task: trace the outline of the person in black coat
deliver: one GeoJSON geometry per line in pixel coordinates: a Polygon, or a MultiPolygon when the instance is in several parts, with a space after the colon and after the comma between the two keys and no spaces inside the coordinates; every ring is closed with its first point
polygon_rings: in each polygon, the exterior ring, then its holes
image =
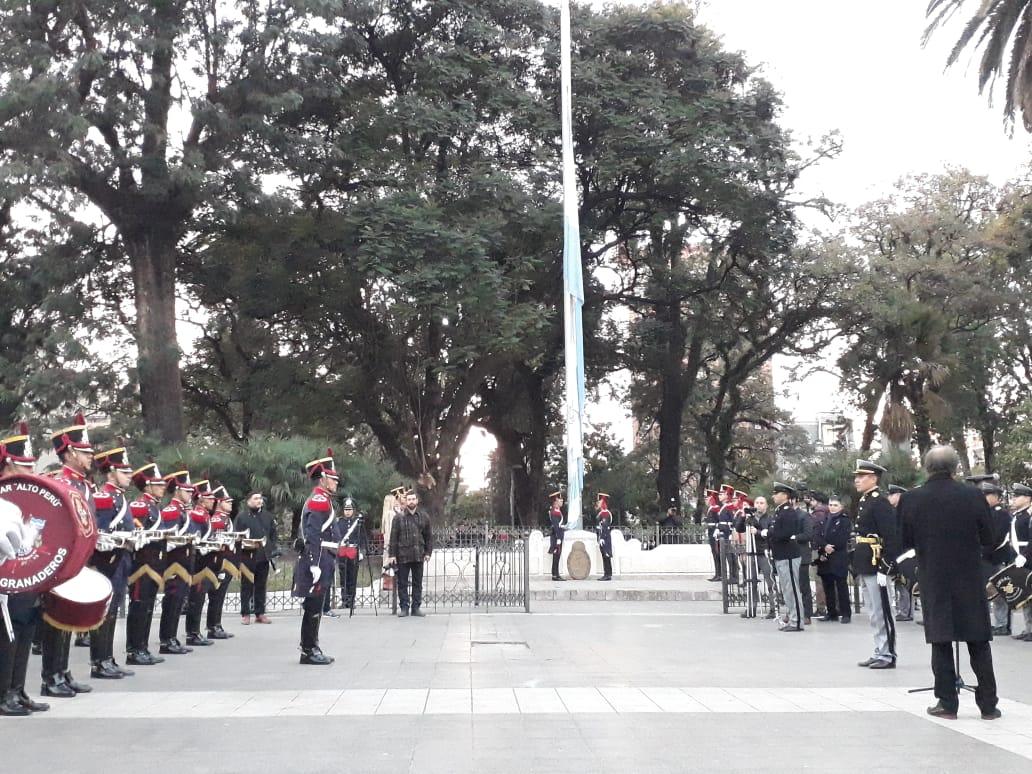
{"type": "Polygon", "coordinates": [[[252,610],[257,624],[271,624],[266,612],[267,586],[272,563],[281,554],[278,544],[277,523],[274,515],[265,508],[265,497],[260,491],[250,493],[235,522],[235,530],[242,532],[247,531],[249,540],[266,540],[263,546],[241,549],[240,603],[241,607],[241,623],[246,626],[251,623],[252,610]]]}
{"type": "MultiPolygon", "coordinates": [[[[1030,555],[1029,539],[1032,522],[1032,487],[1022,483],[1012,485],[1013,524],[1014,528],[1013,540],[1017,552],[1016,563],[1021,567],[1026,565],[1030,555]]],[[[1024,624],[1024,629],[1022,633],[1014,635],[1016,639],[1032,643],[1032,604],[1027,604],[1022,608],[1024,624]]]]}
{"type": "Polygon", "coordinates": [[[798,523],[797,541],[800,547],[799,585],[803,609],[804,625],[811,625],[814,609],[814,600],[810,574],[810,570],[813,560],[813,550],[811,545],[814,535],[814,521],[804,502],[797,503],[798,523]]]}
{"type": "Polygon", "coordinates": [[[978,490],[952,479],[959,464],[959,456],[950,446],[933,447],[925,456],[924,466],[929,478],[925,484],[904,494],[900,502],[903,556],[914,551],[921,571],[920,584],[926,642],[932,645],[932,666],[938,703],[928,709],[930,715],[955,720],[959,703],[952,649],[952,642],[965,642],[977,680],[976,701],[984,719],[1000,718],[990,644],[992,637],[981,555],[983,548],[993,545],[993,525],[988,504],[978,490]]]}
{"type": "Polygon", "coordinates": [[[786,604],[786,614],[780,627],[780,631],[795,632],[803,631],[802,612],[802,601],[799,586],[800,546],[797,537],[799,530],[799,515],[791,501],[796,493],[795,488],[780,482],[774,482],[772,488],[774,501],[776,506],[769,528],[760,532],[761,537],[767,538],[778,576],[782,594],[786,604]]]}
{"type": "MultiPolygon", "coordinates": [[[[1013,562],[1017,555],[1011,540],[1012,524],[1013,519],[1011,513],[1002,505],[1003,490],[996,481],[984,481],[978,485],[990,509],[993,532],[992,544],[984,548],[982,553],[984,578],[986,582],[995,574],[1013,562]]],[[[1009,607],[1001,595],[992,600],[991,609],[994,635],[1011,635],[1011,615],[1009,607]]]]}
{"type": "Polygon", "coordinates": [[[851,623],[851,607],[847,582],[849,563],[848,547],[852,529],[852,523],[847,513],[843,510],[841,499],[836,496],[830,496],[828,504],[828,514],[821,529],[821,544],[818,550],[817,572],[824,588],[827,608],[826,614],[818,619],[825,622],[838,620],[842,623],[851,623]]]}
{"type": "Polygon", "coordinates": [[[550,529],[550,540],[548,552],[551,556],[551,577],[553,581],[566,581],[560,574],[559,569],[563,546],[565,531],[563,524],[563,514],[561,509],[564,501],[561,492],[557,491],[549,494],[550,506],[548,517],[550,529]]]}

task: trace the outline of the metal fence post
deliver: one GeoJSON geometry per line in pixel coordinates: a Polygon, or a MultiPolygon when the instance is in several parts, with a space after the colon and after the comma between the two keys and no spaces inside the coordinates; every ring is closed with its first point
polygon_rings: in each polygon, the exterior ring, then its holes
{"type": "Polygon", "coordinates": [[[474,606],[477,607],[480,603],[480,546],[474,546],[474,606]]]}
{"type": "Polygon", "coordinates": [[[531,610],[530,583],[530,543],[529,534],[524,537],[523,578],[523,588],[525,612],[530,614],[531,610]]]}
{"type": "Polygon", "coordinates": [[[718,553],[721,572],[721,580],[722,602],[723,613],[727,614],[729,610],[729,593],[727,565],[727,555],[728,543],[722,536],[718,541],[718,553]]]}

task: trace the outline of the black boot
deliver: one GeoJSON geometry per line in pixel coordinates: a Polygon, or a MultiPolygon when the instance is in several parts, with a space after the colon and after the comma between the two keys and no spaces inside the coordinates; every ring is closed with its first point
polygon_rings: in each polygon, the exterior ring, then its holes
{"type": "Polygon", "coordinates": [[[21,705],[31,712],[42,712],[50,710],[50,705],[46,703],[36,701],[30,698],[23,688],[15,691],[15,693],[21,705]]]}
{"type": "Polygon", "coordinates": [[[208,629],[207,637],[212,640],[223,640],[232,638],[234,635],[225,631],[221,625],[216,625],[213,627],[208,629]]]}
{"type": "Polygon", "coordinates": [[[97,679],[122,679],[124,676],[120,670],[115,666],[113,661],[106,659],[91,665],[91,677],[97,679]]]}
{"type": "Polygon", "coordinates": [[[43,681],[40,692],[42,696],[56,698],[74,698],[77,694],[66,682],[63,675],[55,675],[47,676],[43,681]]]}
{"type": "Polygon", "coordinates": [[[12,690],[6,692],[0,701],[0,716],[27,716],[31,714],[30,710],[23,706],[15,692],[12,690]]]}
{"type": "Polygon", "coordinates": [[[89,632],[80,632],[75,635],[74,644],[75,647],[91,647],[91,636],[89,632]]]}
{"type": "Polygon", "coordinates": [[[307,651],[303,651],[300,660],[300,664],[315,665],[328,665],[334,663],[334,658],[324,654],[318,646],[316,646],[307,651]]]}

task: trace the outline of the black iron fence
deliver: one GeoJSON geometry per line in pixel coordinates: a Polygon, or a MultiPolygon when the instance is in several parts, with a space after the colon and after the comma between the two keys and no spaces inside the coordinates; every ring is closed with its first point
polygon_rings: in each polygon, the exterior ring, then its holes
{"type": "Polygon", "coordinates": [[[656,525],[620,525],[614,528],[622,532],[626,540],[636,539],[641,542],[643,550],[649,550],[663,544],[703,544],[708,542],[707,527],[703,524],[690,524],[673,527],[656,525]]]}
{"type": "MultiPolygon", "coordinates": [[[[774,562],[767,552],[757,552],[744,542],[724,539],[718,542],[721,572],[722,605],[724,613],[741,612],[746,617],[775,617],[784,608],[784,598],[780,588],[774,562]]],[[[860,612],[864,606],[860,586],[850,572],[847,580],[855,614],[860,612]]],[[[813,593],[821,581],[809,579],[813,593]]]]}

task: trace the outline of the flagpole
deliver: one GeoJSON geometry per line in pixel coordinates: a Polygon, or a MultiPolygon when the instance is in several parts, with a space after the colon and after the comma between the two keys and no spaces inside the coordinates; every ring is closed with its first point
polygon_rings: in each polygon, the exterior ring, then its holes
{"type": "Polygon", "coordinates": [[[561,0],[561,116],[562,138],[563,222],[564,331],[565,349],[565,407],[568,485],[568,528],[581,529],[583,477],[584,473],[583,447],[584,377],[582,307],[584,298],[578,213],[579,209],[572,132],[571,43],[570,0],[561,0]]]}

